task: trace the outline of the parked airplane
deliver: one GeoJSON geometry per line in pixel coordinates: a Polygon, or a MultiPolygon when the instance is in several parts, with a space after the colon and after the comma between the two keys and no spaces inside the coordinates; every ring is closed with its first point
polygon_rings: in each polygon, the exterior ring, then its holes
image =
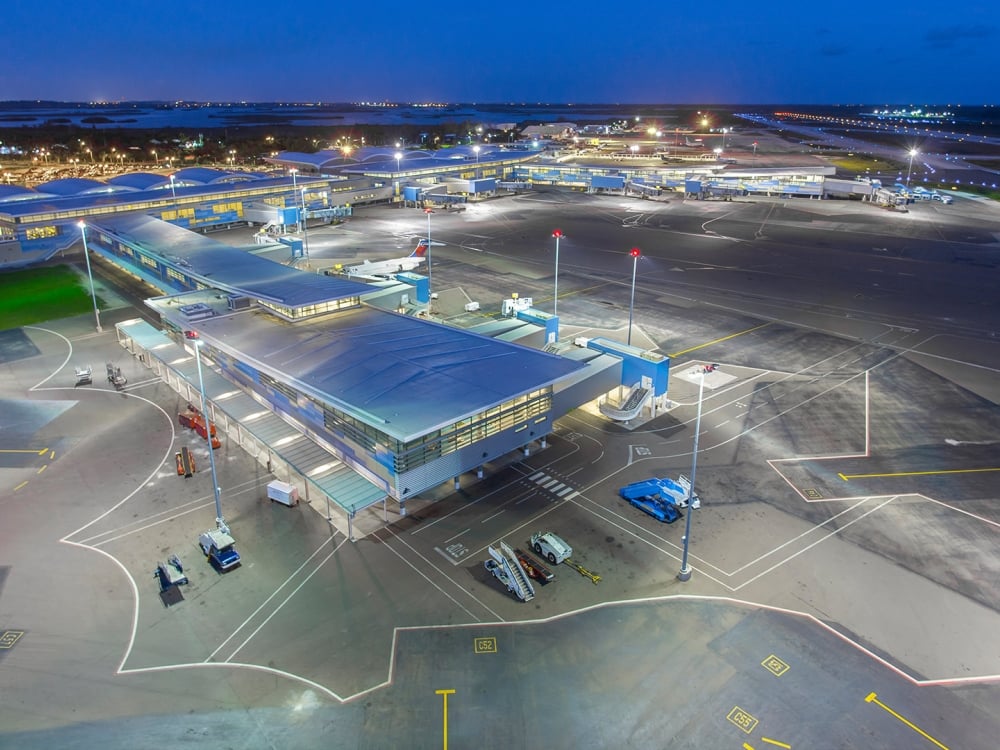
{"type": "Polygon", "coordinates": [[[335,266],[336,272],[357,279],[380,281],[390,279],[394,274],[415,269],[425,262],[428,245],[428,239],[421,239],[409,256],[381,261],[373,261],[366,260],[361,264],[350,266],[335,266]]]}

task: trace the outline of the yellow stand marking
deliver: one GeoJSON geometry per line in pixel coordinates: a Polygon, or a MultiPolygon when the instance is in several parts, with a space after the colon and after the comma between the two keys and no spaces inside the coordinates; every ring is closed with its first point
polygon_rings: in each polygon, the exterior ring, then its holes
{"type": "Polygon", "coordinates": [[[750,745],[744,741],[743,746],[743,750],[754,750],[754,748],[750,745]]]}
{"type": "Polygon", "coordinates": [[[27,479],[15,487],[14,490],[15,492],[19,490],[28,484],[28,483],[27,479]]]}
{"type": "Polygon", "coordinates": [[[455,689],[440,689],[435,691],[435,693],[442,696],[443,700],[443,750],[447,750],[448,744],[448,715],[447,711],[448,701],[448,695],[456,693],[455,689]]]}
{"type": "Polygon", "coordinates": [[[27,453],[39,455],[43,455],[50,449],[46,448],[39,449],[0,449],[0,453],[27,453]]]}
{"type": "Polygon", "coordinates": [[[873,703],[883,709],[913,730],[942,750],[949,750],[949,748],[935,739],[899,714],[877,699],[877,694],[873,692],[864,698],[866,703],[873,703]]]}
{"type": "Polygon", "coordinates": [[[491,653],[497,653],[498,649],[497,642],[495,637],[478,637],[474,639],[474,653],[478,654],[491,653]]]}
{"type": "Polygon", "coordinates": [[[36,474],[41,474],[47,467],[47,465],[43,465],[37,470],[36,474]]]}
{"type": "Polygon", "coordinates": [[[790,665],[784,662],[773,654],[767,657],[760,665],[776,676],[780,677],[781,676],[790,669],[790,665]]]}
{"type": "Polygon", "coordinates": [[[863,478],[895,477],[910,476],[939,475],[950,474],[971,473],[994,472],[1000,471],[1000,467],[994,468],[963,469],[951,470],[939,470],[908,472],[878,473],[851,475],[838,474],[842,480],[847,481],[850,479],[863,478]]]}
{"type": "Polygon", "coordinates": [[[666,355],[673,358],[719,343],[753,332],[771,324],[769,322],[761,325],[742,331],[720,338],[674,353],[666,355]]]}
{"type": "Polygon", "coordinates": [[[783,748],[790,750],[791,746],[789,744],[785,743],[765,737],[761,737],[761,741],[767,743],[783,748]]]}
{"type": "Polygon", "coordinates": [[[734,707],[725,718],[732,723],[745,733],[750,734],[759,722],[759,720],[738,706],[734,707]]]}

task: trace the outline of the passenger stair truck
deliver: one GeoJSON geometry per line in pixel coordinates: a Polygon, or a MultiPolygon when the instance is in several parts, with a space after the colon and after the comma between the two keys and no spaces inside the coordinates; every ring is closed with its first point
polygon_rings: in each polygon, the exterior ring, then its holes
{"type": "Polygon", "coordinates": [[[501,541],[498,550],[491,546],[487,548],[492,559],[485,561],[485,566],[508,590],[516,595],[519,600],[526,602],[534,597],[534,588],[511,547],[505,543],[501,541]]]}

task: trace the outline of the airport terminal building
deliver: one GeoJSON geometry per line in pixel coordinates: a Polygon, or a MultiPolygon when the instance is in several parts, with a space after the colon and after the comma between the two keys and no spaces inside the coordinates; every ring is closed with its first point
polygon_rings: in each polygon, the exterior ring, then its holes
{"type": "MultiPolygon", "coordinates": [[[[363,203],[440,200],[445,195],[467,198],[508,185],[555,184],[596,191],[701,190],[713,176],[706,171],[536,163],[539,153],[498,148],[450,155],[374,153],[351,164],[332,164],[333,155],[285,155],[289,174],[277,176],[195,168],[170,175],[133,174],[103,182],[72,180],[37,187],[0,186],[0,267],[22,265],[51,257],[83,239],[89,252],[141,279],[160,294],[146,303],[159,316],[158,328],[138,319],[117,325],[119,343],[187,400],[198,404],[202,381],[212,422],[280,479],[296,484],[306,499],[325,501],[331,521],[346,519],[351,537],[356,513],[373,505],[394,503],[403,515],[406,501],[471,471],[480,476],[511,453],[544,444],[557,418],[623,384],[632,388],[629,410],[605,414],[617,420],[629,420],[649,396],[665,395],[669,360],[607,341],[560,349],[560,355],[518,343],[513,321],[487,321],[471,330],[450,327],[419,317],[430,303],[427,278],[404,272],[375,285],[302,271],[210,239],[206,230],[255,223],[293,233],[302,219],[333,220],[363,203]]],[[[762,187],[813,190],[814,175],[782,173],[762,187]]],[[[735,179],[756,181],[760,187],[766,175],[751,173],[735,179]]]]}
{"type": "Polygon", "coordinates": [[[248,253],[145,215],[128,215],[93,221],[88,229],[90,249],[169,294],[146,301],[161,319],[159,328],[137,319],[117,325],[119,343],[189,401],[199,403],[198,384],[204,380],[210,420],[276,475],[301,487],[303,496],[339,507],[350,524],[358,510],[391,500],[404,515],[406,500],[470,471],[483,472],[492,462],[546,440],[556,418],[621,382],[621,358],[595,350],[579,349],[567,358],[474,331],[454,328],[404,313],[410,300],[427,294],[414,273],[378,286],[301,271],[248,253]],[[196,344],[208,375],[195,371],[196,344]]]}

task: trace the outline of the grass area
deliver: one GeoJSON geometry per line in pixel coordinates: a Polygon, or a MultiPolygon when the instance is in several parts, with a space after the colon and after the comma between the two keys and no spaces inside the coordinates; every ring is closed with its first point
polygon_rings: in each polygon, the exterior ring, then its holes
{"type": "Polygon", "coordinates": [[[958,191],[977,195],[985,197],[995,201],[1000,201],[1000,190],[986,186],[966,184],[956,184],[939,182],[937,183],[928,182],[926,183],[921,183],[926,189],[935,189],[939,192],[951,192],[958,191]]]}
{"type": "MultiPolygon", "coordinates": [[[[93,305],[87,284],[70,266],[61,265],[14,271],[0,275],[0,328],[7,329],[81,314],[93,310],[93,305]]],[[[102,300],[98,296],[98,306],[103,307],[102,300]]]]}
{"type": "Polygon", "coordinates": [[[876,158],[855,154],[834,155],[825,157],[829,162],[837,167],[839,176],[844,173],[850,176],[870,174],[874,177],[877,173],[890,174],[895,174],[907,167],[906,163],[883,158],[876,158]]]}

